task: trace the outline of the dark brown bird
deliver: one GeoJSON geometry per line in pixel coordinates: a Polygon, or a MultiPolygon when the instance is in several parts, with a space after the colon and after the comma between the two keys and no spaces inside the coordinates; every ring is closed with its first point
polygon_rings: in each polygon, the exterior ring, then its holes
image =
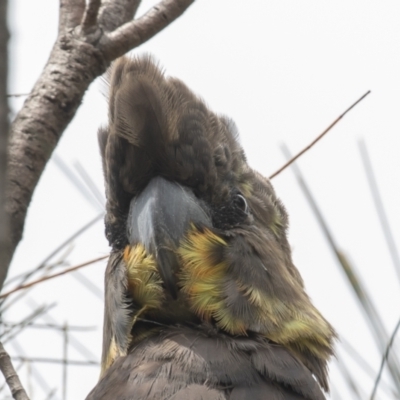
{"type": "Polygon", "coordinates": [[[215,114],[179,80],[166,77],[150,56],[132,59],[123,58],[114,63],[110,73],[109,124],[99,132],[107,196],[106,234],[112,248],[105,278],[105,312],[101,379],[86,399],[175,400],[254,400],[325,399],[323,392],[328,390],[327,363],[333,352],[334,330],[313,305],[306,293],[300,274],[292,262],[287,236],[288,217],[270,182],[248,166],[234,123],[226,117],[215,114]]]}

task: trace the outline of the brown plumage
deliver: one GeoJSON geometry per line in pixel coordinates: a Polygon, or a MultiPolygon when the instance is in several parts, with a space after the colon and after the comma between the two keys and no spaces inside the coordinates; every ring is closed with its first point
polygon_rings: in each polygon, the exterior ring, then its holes
{"type": "Polygon", "coordinates": [[[327,362],[332,354],[334,331],[309,300],[299,273],[293,264],[286,234],[288,220],[286,210],[277,198],[270,182],[248,166],[234,123],[225,117],[216,115],[179,80],[166,77],[150,56],[134,59],[122,58],[114,64],[110,73],[109,124],[98,132],[106,184],[107,206],[106,231],[112,250],[105,278],[105,314],[101,379],[87,399],[175,399],[199,400],[204,399],[277,399],[325,399],[321,388],[328,391],[327,362]]]}

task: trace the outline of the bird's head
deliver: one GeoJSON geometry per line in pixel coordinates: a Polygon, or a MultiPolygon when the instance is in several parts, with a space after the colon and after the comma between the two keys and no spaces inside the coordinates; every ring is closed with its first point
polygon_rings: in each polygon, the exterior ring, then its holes
{"type": "Polygon", "coordinates": [[[129,290],[139,310],[166,310],[170,319],[174,314],[174,307],[185,308],[200,321],[206,321],[230,335],[246,335],[257,333],[288,348],[313,372],[323,387],[327,389],[326,364],[332,353],[334,330],[312,304],[304,289],[303,281],[291,258],[291,250],[287,240],[288,217],[269,180],[249,167],[234,123],[226,117],[215,114],[179,80],[166,77],[150,56],[134,59],[122,58],[113,64],[109,77],[109,124],[98,132],[106,184],[107,203],[106,234],[114,252],[120,252],[128,274],[129,290]]]}

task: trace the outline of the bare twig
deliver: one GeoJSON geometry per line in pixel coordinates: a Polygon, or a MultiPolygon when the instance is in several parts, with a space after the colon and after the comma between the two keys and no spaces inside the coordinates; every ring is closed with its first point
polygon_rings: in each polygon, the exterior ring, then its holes
{"type": "Polygon", "coordinates": [[[46,313],[57,304],[53,303],[47,306],[41,306],[39,307],[35,310],[22,321],[17,325],[8,329],[8,330],[3,333],[2,337],[2,341],[4,344],[10,340],[14,338],[19,333],[29,324],[42,315],[46,313]]]}
{"type": "MultiPolygon", "coordinates": [[[[67,267],[71,266],[65,262],[66,258],[72,249],[72,244],[70,248],[65,250],[64,254],[60,255],[59,259],[51,263],[47,264],[41,276],[49,275],[49,271],[52,271],[56,267],[63,266],[67,267]]],[[[11,298],[0,299],[0,314],[2,314],[8,309],[18,302],[29,293],[29,289],[22,292],[18,295],[11,298]]],[[[22,277],[22,281],[26,273],[18,276],[14,277],[16,280],[22,277]]],[[[21,285],[24,281],[17,285],[21,285]]],[[[4,291],[5,286],[4,284],[3,289],[4,291]]]]}
{"type": "Polygon", "coordinates": [[[61,157],[57,153],[53,153],[52,160],[61,171],[65,175],[88,202],[98,210],[104,210],[104,200],[100,201],[93,192],[91,186],[89,186],[87,182],[83,182],[86,184],[83,184],[77,175],[61,157]]]}
{"type": "Polygon", "coordinates": [[[269,179],[271,179],[275,177],[295,161],[303,154],[307,151],[313,146],[341,120],[344,116],[367,96],[372,91],[368,91],[362,96],[346,110],[334,121],[315,139],[311,143],[285,163],[285,164],[271,175],[270,174],[269,179]]]}
{"type": "Polygon", "coordinates": [[[5,298],[9,296],[11,294],[23,289],[25,289],[37,284],[56,277],[69,273],[78,269],[95,263],[105,259],[109,257],[107,254],[106,256],[102,256],[97,258],[78,265],[65,270],[58,273],[50,276],[46,276],[34,281],[27,284],[21,285],[5,293],[0,295],[0,298],[5,298]]]}
{"type": "Polygon", "coordinates": [[[57,392],[57,388],[54,388],[50,390],[45,400],[51,400],[56,392],[57,392]]]}
{"type": "Polygon", "coordinates": [[[62,382],[62,399],[65,400],[67,399],[67,382],[68,360],[68,324],[69,323],[65,322],[63,332],[63,361],[62,382]]]}
{"type": "Polygon", "coordinates": [[[9,98],[14,97],[18,98],[16,97],[24,97],[29,95],[29,93],[24,93],[20,94],[7,94],[8,99],[9,98]]]}
{"type": "MultiPolygon", "coordinates": [[[[25,324],[26,329],[27,328],[50,330],[52,329],[60,331],[64,331],[64,326],[53,324],[43,324],[31,322],[25,324]]],[[[68,325],[68,329],[71,331],[81,331],[79,332],[92,331],[97,329],[97,327],[95,326],[74,326],[68,325]]],[[[22,323],[18,323],[4,322],[3,320],[2,324],[6,327],[13,328],[18,326],[22,323]]]]}
{"type": "Polygon", "coordinates": [[[27,371],[26,378],[26,382],[27,392],[31,398],[32,396],[33,398],[34,393],[32,385],[32,366],[31,362],[26,360],[26,373],[27,371]]]}
{"type": "Polygon", "coordinates": [[[84,286],[89,291],[102,301],[104,300],[104,295],[102,290],[83,274],[79,271],[75,271],[70,275],[74,278],[84,286]]]}
{"type": "Polygon", "coordinates": [[[360,400],[364,399],[362,395],[361,390],[355,381],[353,376],[350,372],[343,360],[340,358],[336,358],[336,362],[337,366],[345,381],[351,391],[354,395],[356,399],[360,400]]]}
{"type": "MultiPolygon", "coordinates": [[[[97,356],[94,354],[83,344],[71,334],[69,336],[70,345],[76,349],[81,355],[89,359],[90,360],[96,360],[97,356]]],[[[46,321],[53,324],[57,324],[57,320],[54,318],[49,314],[45,314],[41,317],[46,321]]],[[[36,307],[37,305],[33,299],[31,299],[29,305],[32,307],[36,307]]],[[[62,330],[55,330],[58,334],[63,335],[62,330]]],[[[95,363],[98,361],[90,361],[95,363]]]]}
{"type": "MultiPolygon", "coordinates": [[[[291,166],[299,185],[303,192],[322,230],[329,245],[336,257],[338,262],[350,284],[359,301],[367,321],[371,327],[371,331],[374,335],[375,340],[380,351],[384,351],[387,341],[389,336],[384,327],[382,319],[375,306],[367,289],[358,275],[357,272],[346,256],[340,249],[335,240],[322,213],[317,204],[298,166],[294,162],[291,166]]],[[[400,370],[398,358],[388,359],[388,364],[390,372],[398,393],[400,393],[400,370]]],[[[286,145],[282,145],[282,150],[287,159],[292,159],[291,155],[286,145]]]]}
{"type": "Polygon", "coordinates": [[[22,385],[18,376],[12,364],[10,357],[4,348],[2,343],[0,341],[0,368],[4,376],[12,394],[13,398],[16,400],[29,400],[26,392],[22,385]]]}
{"type": "MultiPolygon", "coordinates": [[[[371,367],[371,366],[357,350],[347,341],[343,335],[339,335],[341,348],[345,350],[348,355],[352,358],[352,360],[356,362],[363,371],[373,379],[377,378],[376,377],[376,373],[375,369],[371,367]]],[[[381,388],[383,388],[387,394],[393,397],[395,396],[395,390],[385,381],[381,381],[381,388]]]]}
{"type": "MultiPolygon", "coordinates": [[[[57,359],[41,357],[25,357],[13,356],[12,359],[18,361],[34,362],[43,363],[65,364],[63,359],[57,359]]],[[[70,366],[97,366],[100,364],[97,362],[91,361],[69,360],[68,359],[67,364],[70,366]]]]}
{"type": "Polygon", "coordinates": [[[106,33],[102,38],[100,42],[100,48],[107,60],[112,60],[124,54],[131,49],[140,45],[148,40],[162,30],[185,12],[190,5],[195,1],[193,0],[162,0],[144,15],[138,19],[127,23],[110,33],[106,33]]]}
{"type": "Polygon", "coordinates": [[[396,335],[400,327],[400,319],[399,319],[389,341],[383,356],[378,374],[374,384],[373,390],[370,397],[370,400],[373,400],[375,396],[378,387],[382,374],[385,363],[388,361],[389,354],[396,335]]]}
{"type": "Polygon", "coordinates": [[[400,259],[398,251],[389,222],[389,220],[386,214],[384,205],[381,197],[371,161],[368,152],[367,147],[364,141],[360,140],[358,143],[364,167],[371,192],[374,201],[377,214],[378,214],[381,225],[393,264],[400,282],[400,259]]]}
{"type": "Polygon", "coordinates": [[[45,267],[50,260],[59,252],[77,238],[88,229],[101,219],[104,215],[103,211],[77,231],[63,242],[55,249],[36,267],[30,271],[22,275],[23,276],[19,275],[10,279],[10,280],[6,282],[7,285],[16,280],[22,278],[20,284],[22,284],[34,274],[45,267]]]}
{"type": "Polygon", "coordinates": [[[106,209],[105,208],[105,199],[103,194],[96,185],[93,180],[88,173],[81,163],[77,160],[73,164],[79,175],[89,189],[94,198],[96,198],[96,199],[100,205],[102,210],[106,209]]]}

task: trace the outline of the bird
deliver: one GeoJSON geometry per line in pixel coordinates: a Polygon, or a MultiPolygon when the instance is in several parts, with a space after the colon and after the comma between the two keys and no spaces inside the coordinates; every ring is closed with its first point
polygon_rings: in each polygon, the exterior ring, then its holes
{"type": "Polygon", "coordinates": [[[328,362],[334,354],[335,330],[314,306],[306,292],[301,275],[293,263],[288,237],[288,214],[269,180],[249,166],[235,123],[226,116],[215,113],[179,79],[167,76],[152,55],[119,58],[112,64],[106,78],[108,85],[108,123],[99,129],[98,136],[103,167],[106,195],[105,234],[112,248],[105,274],[105,296],[101,377],[86,400],[151,400],[263,400],[323,400],[329,390],[328,362]]]}

